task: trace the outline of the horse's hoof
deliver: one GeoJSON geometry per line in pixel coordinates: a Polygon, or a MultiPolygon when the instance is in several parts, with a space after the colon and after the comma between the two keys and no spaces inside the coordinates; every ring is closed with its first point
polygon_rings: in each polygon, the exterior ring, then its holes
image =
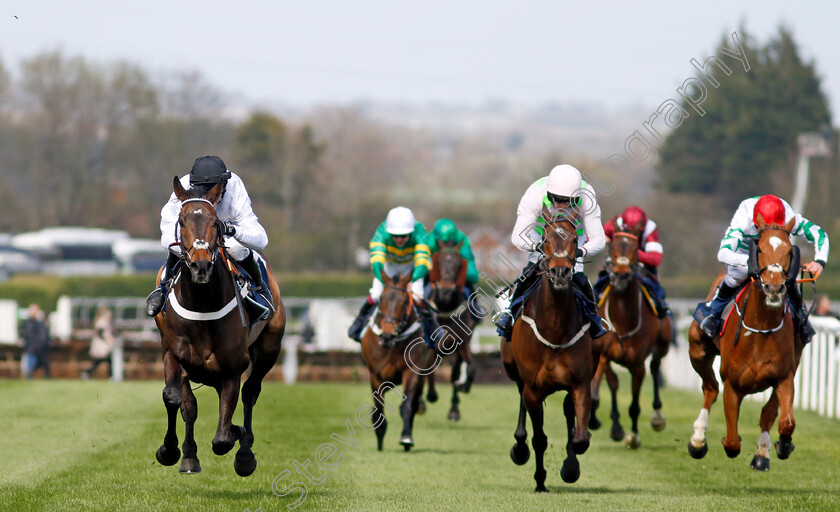
{"type": "Polygon", "coordinates": [[[414,445],[413,438],[410,436],[406,435],[401,438],[400,443],[404,448],[405,451],[409,451],[414,445]]]}
{"type": "Polygon", "coordinates": [[[418,405],[417,409],[416,414],[420,415],[425,414],[426,410],[425,401],[421,399],[418,405]]]}
{"type": "Polygon", "coordinates": [[[572,451],[577,455],[581,455],[585,453],[588,449],[590,445],[590,439],[588,438],[583,440],[571,443],[572,451]]]}
{"type": "Polygon", "coordinates": [[[220,456],[224,455],[231,451],[235,445],[235,441],[231,440],[221,441],[215,441],[215,439],[212,443],[212,450],[215,454],[220,456]]]}
{"type": "Polygon", "coordinates": [[[601,421],[595,416],[591,414],[588,423],[588,428],[591,430],[598,430],[602,425],[601,421]]]}
{"type": "Polygon", "coordinates": [[[427,400],[431,403],[436,403],[439,397],[436,391],[432,391],[427,394],[427,400]]]}
{"type": "Polygon", "coordinates": [[[622,441],[625,436],[625,431],[621,425],[617,423],[613,423],[611,430],[610,436],[613,441],[618,442],[622,441]]]}
{"type": "Polygon", "coordinates": [[[789,437],[786,441],[780,438],[780,440],[776,441],[774,444],[778,458],[781,460],[787,459],[794,450],[796,445],[792,442],[789,437]]]}
{"type": "Polygon", "coordinates": [[[535,487],[535,492],[543,493],[547,493],[549,492],[545,486],[544,484],[537,484],[536,489],[535,487]]]}
{"type": "Polygon", "coordinates": [[[580,475],[580,467],[577,459],[571,458],[566,458],[560,471],[562,480],[567,483],[574,483],[579,479],[580,475]]]}
{"type": "Polygon", "coordinates": [[[688,444],[688,450],[691,457],[698,460],[703,458],[707,454],[708,450],[708,444],[704,441],[701,447],[697,447],[693,445],[690,440],[688,444]]]}
{"type": "Polygon", "coordinates": [[[181,460],[181,464],[179,468],[179,472],[183,474],[196,474],[201,472],[201,468],[199,462],[197,458],[185,458],[181,460]]]}
{"type": "Polygon", "coordinates": [[[740,447],[736,448],[727,448],[724,444],[724,448],[726,455],[730,458],[736,458],[740,453],[741,449],[740,447]]]}
{"type": "Polygon", "coordinates": [[[239,451],[236,455],[234,463],[234,468],[237,474],[241,477],[247,477],[254,473],[257,465],[256,459],[253,453],[241,454],[239,451]]]}
{"type": "Polygon", "coordinates": [[[655,410],[651,418],[651,424],[652,428],[656,431],[661,431],[665,429],[666,425],[666,420],[664,416],[660,410],[655,410]]]}
{"type": "Polygon", "coordinates": [[[641,446],[641,442],[640,435],[637,433],[632,432],[626,436],[625,443],[628,448],[633,449],[637,449],[641,446]]]}
{"type": "Polygon", "coordinates": [[[460,414],[458,410],[451,410],[448,415],[448,420],[453,422],[461,420],[460,419],[460,414]]]}
{"type": "Polygon", "coordinates": [[[770,467],[770,463],[769,458],[760,456],[759,455],[755,455],[750,465],[751,468],[758,471],[769,471],[770,467]]]}
{"type": "Polygon", "coordinates": [[[161,445],[156,452],[156,458],[158,462],[162,465],[167,466],[171,466],[178,462],[180,458],[181,454],[180,450],[176,446],[169,450],[165,445],[161,445]]]}
{"type": "Polygon", "coordinates": [[[511,449],[510,454],[511,460],[517,465],[521,466],[527,463],[530,457],[530,450],[527,444],[524,442],[520,444],[516,442],[511,449]]]}

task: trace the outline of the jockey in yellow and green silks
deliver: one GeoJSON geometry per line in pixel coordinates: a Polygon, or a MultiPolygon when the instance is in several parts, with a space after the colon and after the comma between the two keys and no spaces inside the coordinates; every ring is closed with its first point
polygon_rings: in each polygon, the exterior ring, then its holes
{"type": "Polygon", "coordinates": [[[424,282],[431,267],[431,258],[428,247],[425,243],[426,231],[422,223],[416,221],[411,210],[404,207],[396,207],[389,211],[387,218],[377,229],[370,243],[370,260],[374,278],[368,297],[348,331],[348,337],[360,342],[363,330],[384,288],[382,277],[383,272],[390,276],[404,276],[411,273],[410,293],[414,296],[415,306],[420,316],[426,342],[432,346],[431,336],[438,326],[433,316],[424,301],[424,282]]]}
{"type": "Polygon", "coordinates": [[[436,222],[434,228],[426,237],[426,243],[432,256],[441,249],[447,246],[452,247],[457,247],[460,243],[460,248],[459,252],[460,256],[466,260],[468,266],[466,271],[465,292],[468,298],[479,277],[475,264],[474,257],[468,237],[458,229],[453,221],[447,218],[442,218],[436,222]]]}

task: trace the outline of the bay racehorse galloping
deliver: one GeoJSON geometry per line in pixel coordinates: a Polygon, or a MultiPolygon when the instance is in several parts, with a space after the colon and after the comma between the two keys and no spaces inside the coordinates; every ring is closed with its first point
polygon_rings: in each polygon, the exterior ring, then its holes
{"type": "Polygon", "coordinates": [[[611,245],[610,283],[603,296],[600,306],[600,315],[610,323],[611,329],[603,338],[604,349],[592,383],[593,403],[589,427],[596,430],[600,425],[596,415],[601,377],[606,374],[611,394],[611,437],[615,442],[624,439],[624,430],[620,423],[617,402],[618,378],[610,366],[611,360],[628,369],[632,377],[632,401],[628,411],[633,425],[625,440],[626,446],[637,449],[641,444],[638,428],[638,418],[640,414],[639,397],[645,374],[645,360],[651,354],[650,370],[653,382],[653,413],[651,423],[654,430],[661,431],[665,426],[665,419],[661,411],[662,406],[659,393],[661,359],[668,353],[672,328],[670,318],[659,319],[653,308],[653,302],[638,275],[638,238],[632,234],[619,232],[614,235],[611,245]]]}
{"type": "MultiPolygon", "coordinates": [[[[800,268],[798,248],[791,244],[789,235],[796,219],[783,226],[775,224],[767,225],[759,214],[757,225],[760,234],[757,244],[751,246],[749,261],[751,280],[737,297],[721,334],[713,339],[706,338],[695,319],[689,330],[690,356],[693,367],[702,379],[704,401],[688,446],[689,452],[696,459],[702,458],[708,451],[705,435],[710,410],[718,395],[718,384],[712,366],[715,356],[721,355],[720,375],[724,385],[723,397],[727,432],[722,444],[728,457],[735,457],[741,452],[741,442],[737,428],[740,406],[745,395],[772,389],[772,394],[761,411],[758,448],[751,463],[752,469],[769,470],[770,430],[778,415],[780,436],[775,445],[778,458],[786,459],[793,450],[792,436],[795,426],[792,408],[794,395],[794,378],[803,346],[799,336],[795,335],[786,295],[786,283],[793,280],[800,268]]],[[[711,290],[709,300],[723,276],[719,276],[711,290]]]]}
{"type": "MultiPolygon", "coordinates": [[[[458,392],[468,393],[474,379],[476,369],[469,344],[476,321],[470,313],[465,294],[466,273],[468,265],[467,260],[460,255],[461,244],[447,244],[442,242],[443,248],[433,254],[432,267],[429,280],[432,287],[431,301],[437,311],[437,319],[440,326],[445,328],[448,334],[458,340],[450,379],[453,387],[451,406],[448,416],[449,421],[458,421],[460,417],[458,392]]],[[[431,403],[437,400],[437,395],[435,390],[434,373],[427,375],[429,387],[427,397],[431,403]]],[[[445,356],[452,352],[443,353],[439,351],[440,356],[445,356]]]]}
{"type": "Polygon", "coordinates": [[[286,321],[277,283],[267,263],[269,287],[273,296],[275,312],[272,316],[249,327],[249,315],[242,307],[231,264],[222,246],[222,227],[214,208],[221,198],[222,184],[217,184],[204,197],[192,189],[185,190],[176,176],[173,190],[182,204],[178,220],[182,261],[175,272],[167,308],[154,318],[160,331],[163,351],[165,387],[163,395],[168,417],[168,427],[162,446],[157,450],[156,459],[163,465],[173,465],[181,458],[176,431],[176,414],[179,408],[186,426],[180,473],[196,473],[201,471],[194,434],[198,406],[190,383],[201,383],[215,388],[219,396],[219,422],[211,447],[218,456],[228,453],[239,440],[240,446],[234,461],[235,471],[241,476],[249,476],[256,469],[256,460],[251,449],[254,439],[252,428],[252,412],[261,390],[261,381],[274,365],[279,354],[286,321]],[[232,425],[232,418],[239,396],[241,376],[250,366],[251,370],[242,388],[244,415],[243,426],[232,425]]]}
{"type": "Polygon", "coordinates": [[[402,403],[400,409],[403,425],[400,441],[406,452],[413,447],[413,421],[420,403],[424,378],[417,369],[430,368],[434,352],[427,349],[423,341],[419,319],[409,287],[411,274],[400,277],[392,277],[383,272],[382,277],[384,288],[376,311],[372,316],[361,341],[362,353],[370,374],[370,382],[375,404],[374,422],[378,450],[382,451],[384,438],[387,428],[387,421],[384,414],[385,401],[384,392],[401,384],[403,388],[402,403]]]}
{"type": "MultiPolygon", "coordinates": [[[[501,355],[506,374],[515,381],[520,393],[520,408],[518,425],[514,435],[516,442],[510,452],[513,462],[521,466],[529,460],[530,453],[527,445],[526,412],[530,415],[533,428],[533,445],[536,462],[536,492],[546,492],[545,481],[544,454],[549,443],[543,429],[543,402],[549,395],[561,390],[568,391],[563,403],[567,430],[566,457],[561,470],[561,478],[568,483],[576,482],[581,474],[576,456],[585,452],[589,448],[590,436],[587,426],[590,410],[590,385],[594,369],[593,344],[588,332],[589,322],[576,303],[573,288],[573,275],[577,245],[576,229],[567,212],[562,212],[545,225],[544,241],[541,249],[544,258],[540,263],[541,276],[537,287],[526,301],[521,315],[514,324],[510,342],[503,338],[501,342],[501,355]]],[[[543,218],[552,218],[547,211],[543,210],[543,218]]]]}

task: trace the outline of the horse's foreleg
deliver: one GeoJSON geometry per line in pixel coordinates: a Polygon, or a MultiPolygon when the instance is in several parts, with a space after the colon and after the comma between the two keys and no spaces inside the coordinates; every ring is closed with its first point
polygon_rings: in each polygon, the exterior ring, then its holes
{"type": "Polygon", "coordinates": [[[467,375],[462,361],[460,352],[456,352],[454,361],[452,366],[452,370],[450,379],[452,386],[452,391],[451,406],[448,415],[448,419],[451,421],[456,421],[460,420],[460,412],[458,408],[458,405],[460,401],[458,394],[459,389],[463,389],[463,383],[466,379],[467,375]]]}
{"type": "Polygon", "coordinates": [[[197,446],[194,439],[194,426],[197,416],[197,402],[192,390],[190,381],[184,377],[181,386],[182,399],[181,408],[181,412],[185,425],[185,435],[182,447],[183,451],[183,456],[179,470],[182,473],[197,473],[201,471],[200,465],[197,456],[197,446]]]}
{"type": "MultiPolygon", "coordinates": [[[[653,401],[652,405],[654,410],[651,419],[651,425],[654,430],[661,431],[665,428],[666,424],[665,418],[661,411],[662,405],[660,397],[661,369],[661,360],[664,355],[658,346],[654,349],[650,363],[650,370],[653,383],[653,401]]],[[[664,351],[667,352],[667,344],[664,351]]]]}
{"type": "Polygon", "coordinates": [[[577,458],[577,454],[582,454],[588,449],[590,434],[587,428],[585,419],[589,414],[589,408],[591,404],[590,383],[586,383],[575,388],[567,393],[563,403],[563,407],[567,430],[566,458],[561,469],[561,477],[565,483],[573,483],[580,478],[580,468],[577,458]]]}
{"type": "Polygon", "coordinates": [[[231,422],[239,397],[240,379],[242,375],[238,375],[226,379],[217,390],[219,397],[219,420],[216,433],[212,441],[212,446],[213,452],[217,455],[223,455],[229,452],[234,446],[236,441],[240,439],[244,431],[241,427],[233,426],[231,422]]]}
{"type": "Polygon", "coordinates": [[[778,398],[775,389],[774,389],[767,403],[763,406],[760,419],[760,427],[761,433],[758,441],[757,450],[751,463],[751,468],[760,471],[766,471],[770,469],[769,458],[769,454],[771,446],[771,441],[769,431],[775,421],[778,414],[779,406],[778,398]]]}
{"type": "Polygon", "coordinates": [[[545,486],[546,472],[544,465],[544,456],[547,446],[547,437],[544,432],[543,427],[543,400],[538,391],[529,386],[525,386],[522,395],[522,399],[531,419],[533,432],[532,445],[534,450],[536,467],[534,477],[537,485],[534,492],[548,492],[545,486]]]}
{"type": "Polygon", "coordinates": [[[439,398],[438,394],[436,390],[435,375],[435,371],[428,373],[425,377],[428,383],[427,395],[426,396],[429,403],[435,403],[439,398]]]}
{"type": "Polygon", "coordinates": [[[523,383],[520,381],[516,381],[520,396],[520,406],[517,427],[514,434],[516,442],[511,449],[510,454],[512,461],[518,465],[523,465],[529,460],[530,454],[530,450],[527,444],[526,414],[526,409],[522,398],[523,388],[523,383]]]}
{"type": "Polygon", "coordinates": [[[600,403],[600,397],[599,392],[600,386],[604,373],[604,368],[607,363],[607,359],[603,356],[599,356],[599,361],[593,376],[590,387],[591,400],[590,415],[588,425],[589,429],[596,430],[601,427],[601,421],[597,418],[596,413],[600,403]]]}
{"type": "Polygon", "coordinates": [[[382,383],[371,371],[370,380],[375,411],[372,418],[376,418],[373,422],[377,439],[377,447],[378,451],[383,451],[383,442],[387,427],[387,421],[384,412],[384,393],[380,387],[382,383]]]}
{"type": "Polygon", "coordinates": [[[611,439],[617,442],[621,441],[624,438],[625,432],[620,422],[620,415],[617,403],[617,393],[619,384],[617,376],[607,360],[604,368],[604,372],[611,394],[611,406],[610,417],[612,421],[610,436],[611,439]]]}
{"type": "Polygon", "coordinates": [[[783,460],[788,458],[794,449],[794,445],[792,442],[792,436],[796,425],[792,410],[792,406],[794,397],[794,389],[793,374],[791,374],[785,380],[778,384],[774,393],[778,396],[779,416],[779,439],[775,444],[778,457],[783,460]]]}
{"type": "Polygon", "coordinates": [[[743,396],[736,392],[728,382],[725,381],[723,395],[725,416],[727,427],[727,433],[722,441],[726,453],[728,457],[733,458],[739,455],[741,448],[741,441],[738,432],[738,421],[740,408],[743,396]]]}
{"type": "Polygon", "coordinates": [[[639,399],[641,388],[645,375],[645,369],[643,360],[638,366],[634,367],[631,373],[632,379],[632,397],[630,406],[628,411],[631,421],[631,433],[627,435],[625,442],[628,447],[635,449],[641,447],[640,435],[638,429],[638,420],[640,413],[640,408],[639,399]]]}
{"type": "Polygon", "coordinates": [[[689,454],[696,459],[704,457],[708,449],[705,435],[708,425],[708,419],[711,407],[717,399],[719,392],[719,385],[713,369],[713,363],[717,354],[713,349],[711,342],[705,341],[695,321],[690,328],[689,335],[689,353],[691,362],[695,371],[701,378],[704,397],[703,406],[694,424],[694,432],[688,445],[689,454]]]}
{"type": "Polygon", "coordinates": [[[181,453],[177,446],[178,442],[176,427],[177,412],[181,405],[181,390],[182,368],[174,356],[168,350],[164,355],[164,367],[165,387],[163,391],[163,399],[167,412],[168,425],[163,444],[159,448],[156,453],[156,458],[159,463],[166,466],[174,465],[180,459],[181,453]]]}
{"type": "Polygon", "coordinates": [[[401,434],[400,444],[404,447],[405,451],[409,451],[414,446],[413,437],[413,423],[414,417],[419,407],[421,396],[422,398],[423,378],[409,368],[403,372],[402,382],[405,394],[403,403],[401,405],[400,410],[403,423],[403,430],[401,434]]]}
{"type": "Polygon", "coordinates": [[[476,368],[469,344],[470,338],[469,334],[464,334],[458,347],[457,354],[457,361],[460,367],[460,375],[459,384],[460,390],[464,393],[469,393],[476,374],[476,368]]]}
{"type": "Polygon", "coordinates": [[[244,477],[253,474],[257,464],[252,449],[254,438],[252,423],[253,410],[261,391],[262,380],[275,364],[280,351],[280,344],[272,344],[270,349],[266,350],[264,346],[253,345],[249,351],[252,362],[252,369],[242,387],[243,419],[243,431],[240,437],[240,447],[236,454],[234,467],[237,474],[244,477]]]}

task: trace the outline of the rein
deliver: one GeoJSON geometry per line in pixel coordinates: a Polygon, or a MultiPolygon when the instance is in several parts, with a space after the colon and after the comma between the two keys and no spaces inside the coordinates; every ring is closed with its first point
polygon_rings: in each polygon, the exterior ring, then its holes
{"type": "Polygon", "coordinates": [[[421,325],[416,321],[410,325],[406,326],[414,308],[414,301],[412,293],[408,290],[404,288],[384,283],[384,287],[394,289],[406,294],[408,298],[408,304],[406,312],[404,316],[400,318],[385,314],[378,307],[376,314],[371,316],[370,327],[377,336],[381,336],[382,332],[381,327],[376,324],[375,319],[378,316],[387,320],[394,324],[397,328],[396,340],[398,341],[407,335],[413,333],[421,325]]]}

